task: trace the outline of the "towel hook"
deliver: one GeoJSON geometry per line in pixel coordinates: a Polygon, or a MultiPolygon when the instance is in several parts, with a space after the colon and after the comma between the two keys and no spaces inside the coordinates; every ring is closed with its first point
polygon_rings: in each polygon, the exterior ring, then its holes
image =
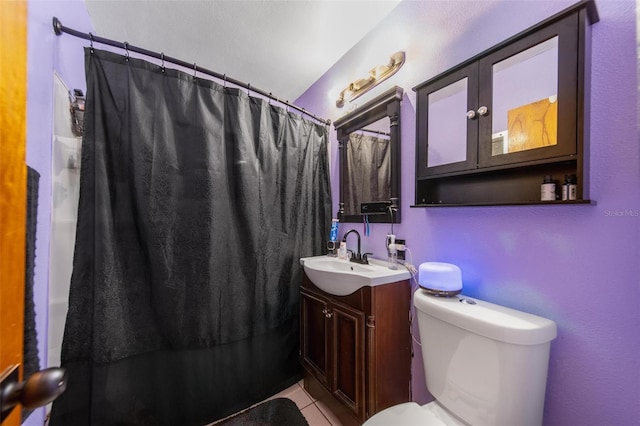
{"type": "Polygon", "coordinates": [[[130,57],[128,47],[129,45],[127,41],[123,41],[125,42],[123,43],[126,54],[125,55],[126,60],[128,61],[130,57]]]}
{"type": "Polygon", "coordinates": [[[165,53],[161,52],[161,70],[163,74],[165,71],[165,63],[164,54],[165,53]]]}

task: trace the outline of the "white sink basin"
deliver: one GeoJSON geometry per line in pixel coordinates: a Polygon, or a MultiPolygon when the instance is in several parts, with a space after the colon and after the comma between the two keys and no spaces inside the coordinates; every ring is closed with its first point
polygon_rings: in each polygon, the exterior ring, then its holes
{"type": "Polygon", "coordinates": [[[404,266],[398,265],[398,270],[392,270],[387,267],[387,262],[375,259],[369,258],[369,264],[360,264],[325,255],[303,258],[299,259],[303,269],[311,281],[320,289],[330,294],[338,296],[348,295],[365,286],[375,286],[410,279],[411,275],[404,266]]]}

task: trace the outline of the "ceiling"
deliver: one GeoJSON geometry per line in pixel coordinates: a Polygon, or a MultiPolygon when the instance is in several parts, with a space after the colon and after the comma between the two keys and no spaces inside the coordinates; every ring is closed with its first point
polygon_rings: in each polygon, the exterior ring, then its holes
{"type": "Polygon", "coordinates": [[[232,77],[286,100],[294,101],[390,12],[401,0],[341,0],[337,1],[315,0],[261,0],[84,0],[97,35],[165,54],[232,77]]]}

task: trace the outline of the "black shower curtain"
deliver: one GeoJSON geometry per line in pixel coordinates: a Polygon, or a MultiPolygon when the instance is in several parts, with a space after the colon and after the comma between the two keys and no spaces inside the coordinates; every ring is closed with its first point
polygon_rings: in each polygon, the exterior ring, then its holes
{"type": "Polygon", "coordinates": [[[227,88],[205,79],[113,53],[86,48],[87,91],[77,234],[68,312],[62,348],[62,364],[70,375],[67,391],[54,403],[50,425],[203,425],[270,396],[299,379],[298,346],[299,285],[302,272],[298,258],[322,253],[331,218],[326,126],[309,121],[237,89],[227,88]]]}

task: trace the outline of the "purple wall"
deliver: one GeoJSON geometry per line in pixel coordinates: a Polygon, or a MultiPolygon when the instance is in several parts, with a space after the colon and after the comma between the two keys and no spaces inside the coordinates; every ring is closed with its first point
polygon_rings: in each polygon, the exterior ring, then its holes
{"type": "MultiPolygon", "coordinates": [[[[376,89],[356,101],[360,105],[395,84],[405,88],[406,93],[402,104],[401,193],[402,224],[394,226],[395,235],[406,238],[415,266],[426,261],[453,262],[462,268],[466,294],[549,318],[558,324],[558,337],[552,344],[544,422],[548,425],[640,425],[640,308],[636,305],[640,299],[640,160],[638,139],[635,1],[631,0],[597,1],[601,21],[592,27],[592,42],[590,198],[597,201],[597,206],[527,206],[426,209],[410,209],[414,201],[415,94],[410,88],[567,7],[573,1],[547,1],[525,2],[501,1],[466,2],[456,1],[402,2],[372,31],[295,102],[320,116],[335,120],[346,111],[335,108],[335,95],[351,81],[363,75],[353,70],[366,70],[383,63],[396,50],[406,50],[408,60],[403,69],[376,89]]],[[[371,237],[363,237],[363,250],[384,258],[384,240],[390,225],[372,224],[371,237]]],[[[422,404],[431,398],[425,388],[419,348],[415,348],[413,397],[422,404]]],[[[337,211],[339,189],[337,145],[333,131],[331,154],[332,167],[333,211],[337,211]]],[[[349,224],[342,229],[361,228],[361,224],[349,224]]]]}
{"type": "MultiPolygon", "coordinates": [[[[40,173],[37,234],[34,285],[39,356],[41,368],[46,367],[47,356],[48,296],[50,229],[51,213],[51,154],[53,99],[53,74],[55,70],[70,87],[85,90],[86,86],[84,75],[83,41],[69,35],[57,37],[52,30],[52,17],[57,16],[65,26],[87,32],[94,31],[83,1],[37,1],[31,0],[28,4],[28,53],[27,122],[27,164],[40,173]]],[[[25,425],[42,425],[44,421],[44,409],[38,409],[26,420],[25,425]]]]}

